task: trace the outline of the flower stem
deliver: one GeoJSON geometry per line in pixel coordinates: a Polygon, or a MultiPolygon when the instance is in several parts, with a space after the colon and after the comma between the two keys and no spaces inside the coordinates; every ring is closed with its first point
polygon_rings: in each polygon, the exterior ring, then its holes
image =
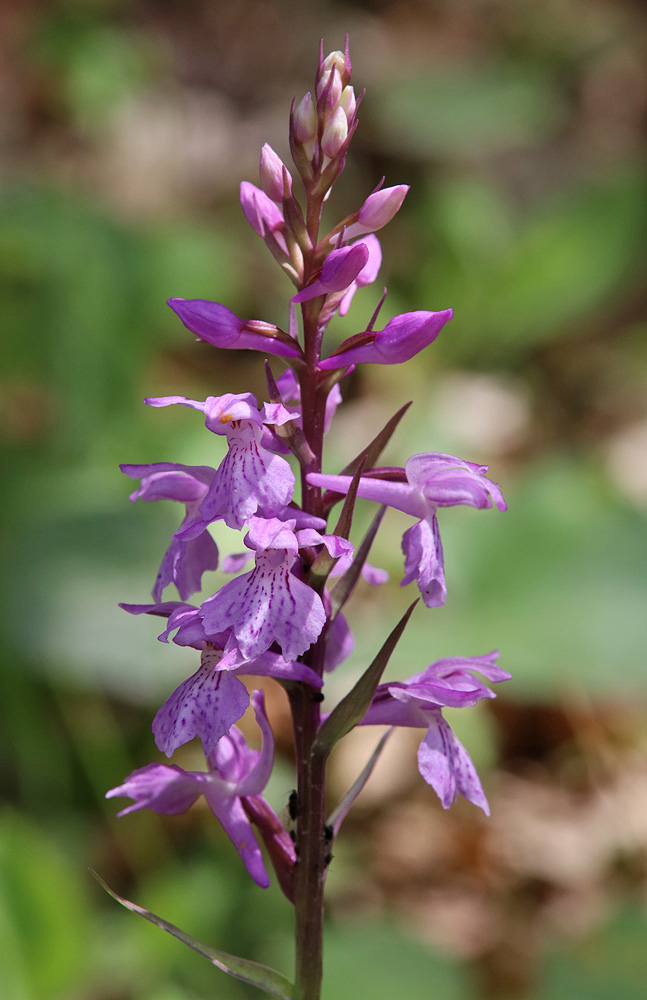
{"type": "Polygon", "coordinates": [[[324,837],[325,811],[325,757],[312,754],[312,748],[319,726],[319,704],[313,700],[311,690],[300,684],[300,689],[292,695],[292,708],[298,747],[298,805],[296,846],[298,853],[296,868],[295,907],[295,938],[296,954],[295,977],[295,1000],[319,1000],[323,965],[323,912],[327,846],[324,837]]]}
{"type": "MultiPolygon", "coordinates": [[[[320,706],[312,686],[296,685],[290,696],[295,739],[298,805],[296,828],[295,935],[295,1000],[320,1000],[323,964],[323,924],[324,890],[329,845],[324,838],[326,755],[313,753],[313,748],[320,726],[320,706]]],[[[326,397],[319,384],[318,364],[321,350],[320,314],[323,299],[316,299],[302,304],[305,364],[300,374],[300,385],[304,434],[311,449],[312,459],[302,470],[302,507],[308,513],[321,516],[321,490],[307,482],[307,473],[321,471],[326,397]]],[[[307,194],[307,225],[312,249],[304,258],[304,285],[309,282],[316,269],[315,253],[322,200],[310,190],[307,194]]],[[[325,640],[321,637],[303,658],[319,675],[323,675],[325,640]]]]}

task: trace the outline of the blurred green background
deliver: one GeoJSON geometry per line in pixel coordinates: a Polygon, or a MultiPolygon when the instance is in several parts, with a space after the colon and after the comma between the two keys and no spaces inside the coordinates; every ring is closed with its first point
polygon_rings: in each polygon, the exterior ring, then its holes
{"type": "MultiPolygon", "coordinates": [[[[201,810],[169,819],[141,813],[119,820],[103,793],[156,755],[150,717],[175,684],[195,668],[192,652],[156,644],[156,622],[124,616],[117,601],[145,602],[177,511],[170,505],[131,506],[119,461],[217,464],[220,452],[193,412],[144,408],[144,395],[264,391],[259,356],[197,346],[164,303],[171,296],[220,300],[241,315],[285,323],[290,286],[243,219],[236,197],[240,179],[254,180],[264,140],[287,159],[287,109],[311,87],[320,36],[330,51],[350,32],[355,89],[368,88],[348,165],[330,203],[330,222],[357,208],[379,180],[413,185],[402,210],[383,235],[386,318],[402,310],[455,308],[455,318],[426,353],[403,367],[366,369],[348,380],[327,467],[334,472],[407,398],[416,400],[389,449],[397,465],[416,450],[448,451],[489,464],[509,503],[509,512],[442,511],[449,594],[446,608],[416,614],[391,666],[404,677],[439,656],[481,654],[497,646],[514,677],[494,705],[451,718],[479,766],[493,810],[488,822],[463,802],[444,815],[414,771],[415,741],[394,741],[338,842],[330,875],[325,999],[624,1000],[643,997],[647,971],[647,803],[645,634],[647,525],[647,354],[643,247],[647,84],[644,6],[628,0],[387,0],[309,3],[189,0],[5,0],[0,11],[2,120],[0,264],[3,619],[0,684],[0,968],[6,1000],[235,1000],[258,995],[114,904],[86,873],[92,864],[116,889],[218,947],[291,970],[291,910],[275,887],[263,893],[250,882],[229,842],[201,810]]],[[[394,513],[372,559],[390,570],[392,582],[378,594],[359,591],[354,610],[357,652],[331,683],[342,692],[414,595],[399,589],[401,522],[394,513]]],[[[346,740],[333,761],[331,795],[341,794],[370,754],[376,736],[364,730],[346,740]]],[[[293,782],[285,707],[278,694],[271,703],[281,757],[268,797],[283,809],[293,782]]],[[[374,287],[359,291],[349,317],[330,328],[330,340],[362,330],[379,294],[374,287]]],[[[215,532],[224,551],[237,551],[241,541],[215,532]]],[[[180,760],[200,766],[190,747],[180,760]]]]}

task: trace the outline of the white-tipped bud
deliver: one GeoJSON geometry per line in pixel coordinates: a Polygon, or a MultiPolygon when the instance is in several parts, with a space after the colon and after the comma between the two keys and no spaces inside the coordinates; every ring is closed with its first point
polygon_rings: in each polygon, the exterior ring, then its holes
{"type": "Polygon", "coordinates": [[[324,72],[321,76],[317,84],[316,91],[317,97],[320,98],[322,93],[329,85],[330,78],[332,77],[332,84],[330,84],[330,89],[331,101],[333,106],[339,102],[343,88],[342,76],[339,70],[336,66],[331,69],[324,72]]]}
{"type": "Polygon", "coordinates": [[[318,124],[316,108],[310,92],[308,92],[296,108],[294,114],[294,135],[297,140],[302,143],[306,143],[312,141],[316,137],[318,124]]]}
{"type": "Polygon", "coordinates": [[[267,196],[275,202],[282,203],[284,192],[284,170],[287,174],[289,191],[292,189],[292,178],[280,158],[268,143],[264,143],[261,152],[259,170],[261,187],[267,196]]]}
{"type": "Polygon", "coordinates": [[[339,50],[333,50],[323,60],[321,67],[321,73],[328,71],[335,67],[341,72],[345,70],[346,61],[344,53],[339,50]]]}
{"type": "Polygon", "coordinates": [[[352,121],[355,114],[357,102],[355,96],[353,86],[346,86],[342,92],[339,102],[339,106],[344,109],[349,125],[352,121]]]}
{"type": "Polygon", "coordinates": [[[322,137],[322,151],[324,155],[332,159],[336,156],[347,137],[348,133],[348,123],[345,112],[342,107],[338,107],[329,120],[322,137]]]}

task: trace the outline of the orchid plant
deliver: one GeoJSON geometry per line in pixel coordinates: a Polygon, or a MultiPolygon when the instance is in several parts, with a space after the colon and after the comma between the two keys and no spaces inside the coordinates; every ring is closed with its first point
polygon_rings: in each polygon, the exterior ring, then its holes
{"type": "Polygon", "coordinates": [[[274,970],[204,945],[159,917],[113,893],[120,902],[175,935],[226,972],[286,1000],[318,1000],[321,991],[324,886],[334,840],[342,822],[369,777],[393,726],[416,727],[422,731],[417,767],[447,809],[460,794],[488,814],[488,804],[474,766],[443,715],[443,708],[469,706],[494,695],[486,683],[509,679],[493,654],[437,660],[404,681],[382,682],[384,671],[417,601],[393,627],[370,663],[339,703],[324,710],[324,679],[349,657],[354,641],[344,610],[361,575],[377,586],[387,575],[366,561],[386,507],[396,508],[414,519],[402,538],[405,585],[415,580],[427,609],[445,604],[446,590],[437,512],[451,505],[506,509],[499,487],[487,477],[488,468],[445,453],[414,454],[403,467],[380,467],[378,459],[408,407],[401,408],[340,474],[323,473],[324,440],[341,401],[340,382],[357,364],[401,365],[429,346],[452,317],[451,309],[402,313],[377,329],[383,294],[368,326],[327,354],[323,337],[334,316],[348,313],[355,290],[375,282],[382,260],[378,232],[396,215],[408,191],[407,185],[377,186],[359,209],[321,234],[322,208],[343,168],[358,121],[347,38],[344,51],[320,52],[313,90],[291,109],[289,131],[291,155],[305,193],[301,204],[294,193],[291,172],[267,143],[260,155],[260,187],[243,181],[239,194],[244,215],[296,289],[289,302],[287,330],[265,321],[240,319],[221,303],[173,298],[168,303],[191,333],[218,348],[256,350],[266,357],[267,400],[260,405],[251,392],[227,393],[198,401],[179,396],[147,398],[150,407],[180,405],[202,412],[207,432],[226,437],[227,453],[218,468],[167,463],[122,466],[123,473],[140,482],[130,500],[172,500],[184,505],[184,515],[161,561],[149,604],[123,604],[125,611],[167,619],[160,640],[194,648],[200,656],[197,671],[181,683],[155,715],[152,728],[158,749],[169,757],[189,740],[200,739],[206,760],[205,771],[186,771],[175,764],[149,763],[106,794],[133,800],[119,815],[146,808],[168,815],[186,811],[202,794],[258,887],[269,886],[268,862],[295,915],[296,966],[293,983],[274,970]],[[294,829],[287,828],[262,795],[272,771],[274,740],[261,689],[250,692],[240,677],[270,677],[286,690],[292,714],[297,781],[288,806],[294,829]],[[356,725],[388,727],[363,770],[330,815],[326,811],[326,768],[331,749],[356,725]],[[217,520],[242,533],[247,553],[221,558],[208,527],[217,520]],[[367,535],[356,546],[350,539],[357,497],[379,505],[367,535]],[[187,601],[201,589],[203,573],[219,567],[233,578],[195,606],[187,601]],[[251,703],[262,738],[261,749],[251,749],[236,725],[251,703]],[[278,359],[285,369],[275,376],[266,356],[278,359]],[[164,591],[173,585],[180,599],[164,600],[164,591]],[[338,503],[342,507],[331,530],[329,517],[338,503]],[[300,498],[295,497],[296,472],[300,479],[300,498]]]}

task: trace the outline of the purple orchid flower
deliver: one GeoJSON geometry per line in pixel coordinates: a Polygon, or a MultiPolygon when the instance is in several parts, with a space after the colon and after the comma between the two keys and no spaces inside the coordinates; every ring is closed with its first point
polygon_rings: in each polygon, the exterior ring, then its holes
{"type": "Polygon", "coordinates": [[[323,370],[331,370],[357,363],[386,364],[398,364],[408,361],[433,342],[444,326],[453,317],[453,311],[448,309],[439,312],[419,311],[398,315],[388,322],[383,330],[365,332],[358,334],[344,342],[335,354],[319,362],[319,368],[323,370]]]}
{"type": "Polygon", "coordinates": [[[496,664],[497,651],[486,655],[469,658],[455,657],[436,661],[423,671],[402,682],[387,683],[378,686],[372,704],[360,725],[391,725],[426,728],[427,732],[418,749],[418,764],[421,775],[436,791],[443,807],[447,809],[461,794],[489,816],[489,807],[476,771],[470,757],[442,715],[442,707],[463,707],[472,705],[484,698],[492,698],[496,695],[481,681],[472,674],[476,671],[494,683],[509,679],[511,675],[496,664]]]}
{"type": "MultiPolygon", "coordinates": [[[[493,504],[500,510],[506,510],[507,506],[496,483],[485,477],[489,466],[481,466],[443,453],[427,453],[414,456],[408,460],[404,470],[395,470],[399,480],[361,477],[357,495],[398,509],[418,519],[418,523],[404,533],[402,543],[405,560],[405,576],[402,581],[402,587],[416,578],[422,597],[428,608],[445,604],[446,590],[444,576],[443,554],[436,515],[437,507],[468,505],[479,509],[490,508],[493,504]]],[[[313,473],[307,476],[309,483],[343,494],[347,493],[352,477],[317,474],[313,473]]]]}
{"type": "MultiPolygon", "coordinates": [[[[232,841],[252,878],[260,887],[268,887],[270,882],[254,832],[245,812],[243,800],[249,797],[257,798],[268,783],[272,768],[274,747],[272,732],[265,711],[263,692],[255,690],[251,697],[257,721],[262,733],[262,747],[260,751],[252,749],[248,746],[242,733],[234,726],[207,756],[208,772],[185,771],[178,766],[152,763],[131,773],[124,783],[106,793],[106,798],[121,796],[132,798],[134,802],[119,812],[119,816],[146,808],[162,814],[173,815],[184,812],[202,795],[232,841]]],[[[263,801],[263,806],[269,810],[269,806],[263,801]]]]}
{"type": "Polygon", "coordinates": [[[231,635],[230,630],[220,633],[206,632],[199,608],[180,602],[167,602],[154,605],[119,605],[125,610],[134,615],[145,614],[168,618],[167,629],[157,638],[167,643],[171,632],[177,630],[173,641],[179,645],[193,647],[202,651],[199,670],[179,685],[158,711],[154,719],[152,728],[158,748],[170,757],[175,749],[197,736],[201,740],[205,754],[209,755],[218,742],[242,716],[249,704],[249,692],[238,676],[269,676],[279,680],[304,682],[318,688],[322,683],[317,673],[299,661],[287,662],[278,654],[267,651],[246,660],[235,645],[224,652],[231,635]]]}
{"type": "Polygon", "coordinates": [[[220,348],[231,349],[249,349],[284,357],[297,357],[301,355],[301,348],[294,340],[273,324],[252,320],[241,320],[230,310],[222,304],[200,299],[189,300],[175,297],[166,302],[178,316],[186,328],[202,340],[220,348]]]}
{"type": "MultiPolygon", "coordinates": [[[[146,404],[158,407],[177,404],[202,411],[205,415],[205,424],[213,433],[226,435],[229,447],[227,454],[216,471],[209,487],[199,506],[199,515],[186,524],[177,537],[184,538],[198,534],[210,522],[221,519],[230,527],[240,529],[259,509],[269,518],[284,510],[291,501],[295,481],[294,476],[286,460],[263,447],[261,443],[264,424],[269,419],[259,411],[255,397],[250,393],[236,394],[228,393],[219,397],[209,397],[203,403],[180,396],[149,398],[146,404]]],[[[274,404],[271,408],[271,424],[276,425],[296,418],[284,407],[274,404]]]]}
{"type": "Polygon", "coordinates": [[[253,570],[234,579],[201,605],[201,610],[205,628],[210,632],[221,632],[228,628],[232,630],[231,644],[235,643],[244,657],[251,658],[267,650],[273,642],[277,642],[286,660],[293,661],[315,641],[323,629],[326,619],[323,603],[318,594],[291,572],[300,546],[324,545],[335,558],[353,549],[351,543],[334,535],[322,535],[314,529],[304,529],[295,533],[295,520],[265,519],[253,516],[248,520],[249,531],[245,539],[246,546],[256,551],[256,562],[253,570]]]}
{"type": "Polygon", "coordinates": [[[168,584],[174,583],[183,601],[201,589],[202,574],[209,570],[216,570],[218,566],[218,548],[208,532],[203,521],[199,518],[200,530],[187,537],[181,537],[184,530],[196,521],[200,504],[207,494],[215,473],[212,468],[201,466],[188,466],[171,463],[157,463],[149,465],[121,465],[120,470],[130,477],[141,479],[140,487],[130,495],[130,500],[154,501],[168,498],[185,504],[185,516],[178,532],[174,535],[161,563],[152,592],[153,600],[159,603],[163,591],[168,584]]]}
{"type": "Polygon", "coordinates": [[[359,287],[363,287],[373,283],[377,278],[382,262],[382,252],[379,240],[374,234],[369,234],[362,241],[363,245],[367,247],[369,254],[367,262],[354,280],[347,289],[342,298],[339,305],[339,315],[343,317],[348,311],[355,293],[359,287]]]}
{"type": "Polygon", "coordinates": [[[296,294],[292,298],[292,302],[299,303],[308,301],[321,295],[345,291],[358,277],[369,261],[369,247],[363,242],[359,242],[352,245],[333,250],[327,257],[322,267],[319,279],[296,294]]]}

